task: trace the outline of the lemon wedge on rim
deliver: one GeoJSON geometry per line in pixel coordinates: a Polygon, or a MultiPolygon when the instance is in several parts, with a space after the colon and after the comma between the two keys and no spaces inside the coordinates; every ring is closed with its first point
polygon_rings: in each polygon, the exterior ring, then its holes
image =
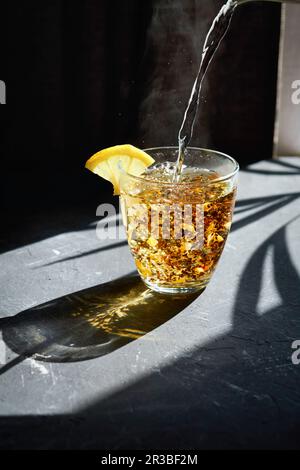
{"type": "Polygon", "coordinates": [[[86,162],[85,167],[99,176],[111,182],[114,187],[114,195],[120,195],[120,178],[122,170],[132,175],[137,176],[141,175],[145,169],[154,163],[154,159],[145,152],[129,144],[117,145],[100,151],[95,154],[86,162]]]}

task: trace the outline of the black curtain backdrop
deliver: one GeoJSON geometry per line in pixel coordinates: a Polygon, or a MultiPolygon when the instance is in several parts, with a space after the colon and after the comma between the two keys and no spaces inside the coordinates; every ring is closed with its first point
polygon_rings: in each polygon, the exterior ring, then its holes
{"type": "MultiPolygon", "coordinates": [[[[101,201],[111,199],[111,186],[84,170],[84,163],[89,156],[101,148],[122,143],[131,143],[140,147],[176,145],[178,131],[199,64],[204,37],[214,16],[222,4],[222,0],[126,0],[120,1],[92,0],[78,1],[64,0],[22,1],[10,0],[6,5],[1,21],[1,47],[0,79],[5,80],[7,88],[7,104],[1,107],[1,194],[2,214],[7,213],[16,218],[40,210],[53,210],[56,206],[68,208],[88,204],[93,212],[101,201]]],[[[220,48],[206,79],[192,145],[212,147],[231,154],[243,164],[264,158],[270,158],[272,154],[280,17],[280,5],[259,3],[242,7],[235,14],[230,31],[220,48]]]]}

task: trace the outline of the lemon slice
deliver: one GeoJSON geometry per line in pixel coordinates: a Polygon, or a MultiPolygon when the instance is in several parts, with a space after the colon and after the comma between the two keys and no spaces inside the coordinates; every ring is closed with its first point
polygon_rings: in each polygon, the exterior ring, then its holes
{"type": "Polygon", "coordinates": [[[120,195],[120,178],[122,170],[131,174],[131,175],[138,176],[149,166],[154,163],[154,159],[145,152],[129,144],[117,145],[100,151],[95,154],[86,162],[85,167],[94,173],[111,182],[114,187],[114,195],[120,195]]]}

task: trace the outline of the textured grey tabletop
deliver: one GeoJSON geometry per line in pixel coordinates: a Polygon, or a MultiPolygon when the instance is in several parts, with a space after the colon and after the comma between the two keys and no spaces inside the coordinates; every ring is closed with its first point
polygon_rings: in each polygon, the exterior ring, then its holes
{"type": "Polygon", "coordinates": [[[0,257],[1,300],[0,341],[0,447],[30,448],[175,449],[274,447],[300,447],[300,366],[292,363],[292,343],[300,338],[300,158],[283,158],[276,161],[262,161],[241,172],[238,199],[233,228],[217,270],[207,289],[198,297],[161,296],[146,289],[133,272],[134,265],[124,240],[98,241],[93,223],[82,230],[61,233],[4,253],[0,257]]]}

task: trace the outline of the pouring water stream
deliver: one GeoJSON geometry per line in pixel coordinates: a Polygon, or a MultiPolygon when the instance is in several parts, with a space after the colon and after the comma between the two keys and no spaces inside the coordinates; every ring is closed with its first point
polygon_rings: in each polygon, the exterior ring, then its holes
{"type": "MultiPolygon", "coordinates": [[[[224,4],[214,20],[205,40],[203,48],[201,61],[199,70],[194,83],[190,97],[178,135],[178,144],[179,146],[178,157],[175,168],[173,181],[175,182],[180,180],[184,161],[185,151],[193,135],[193,129],[199,105],[202,83],[208,68],[217,50],[229,27],[236,7],[243,4],[252,2],[257,0],[228,0],[226,4],[224,4]]],[[[283,0],[265,0],[263,1],[272,2],[283,3],[283,0]]],[[[289,0],[289,2],[300,4],[300,0],[289,0]]]]}

